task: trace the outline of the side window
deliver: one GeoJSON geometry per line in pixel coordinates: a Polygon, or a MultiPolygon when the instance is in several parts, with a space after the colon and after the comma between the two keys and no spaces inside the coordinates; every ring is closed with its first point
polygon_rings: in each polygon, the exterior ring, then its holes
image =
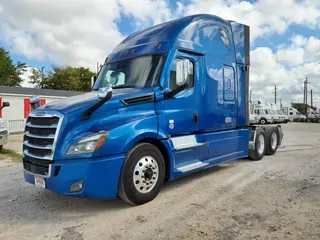
{"type": "Polygon", "coordinates": [[[255,115],[256,114],[259,114],[259,110],[255,109],[257,110],[254,110],[255,115]]]}
{"type": "Polygon", "coordinates": [[[219,29],[219,31],[221,39],[226,47],[227,47],[229,51],[231,51],[231,47],[230,40],[226,31],[222,29],[219,29]]]}
{"type": "MultiPolygon", "coordinates": [[[[178,86],[176,83],[176,65],[178,61],[182,60],[182,58],[176,58],[173,63],[170,70],[170,76],[169,85],[169,89],[172,90],[176,89],[178,86]]],[[[186,88],[188,89],[192,88],[194,85],[194,64],[193,62],[189,60],[189,65],[187,81],[186,83],[188,87],[186,88]]]]}
{"type": "Polygon", "coordinates": [[[223,68],[224,80],[224,100],[227,101],[234,101],[235,99],[235,80],[234,69],[231,67],[226,66],[223,68]]]}

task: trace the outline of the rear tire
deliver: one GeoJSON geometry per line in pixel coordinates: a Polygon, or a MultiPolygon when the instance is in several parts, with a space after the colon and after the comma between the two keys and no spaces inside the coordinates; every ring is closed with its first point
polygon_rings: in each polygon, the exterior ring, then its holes
{"type": "Polygon", "coordinates": [[[0,145],[0,152],[2,152],[3,146],[4,145],[0,145]]]}
{"type": "Polygon", "coordinates": [[[255,144],[255,149],[253,150],[249,150],[249,158],[252,160],[256,161],[260,160],[264,157],[266,150],[266,137],[265,133],[263,129],[256,129],[256,136],[254,146],[255,144]]]}
{"type": "Polygon", "coordinates": [[[276,128],[272,127],[265,129],[266,139],[266,155],[272,155],[276,153],[278,147],[279,141],[279,134],[276,128]]]}
{"type": "Polygon", "coordinates": [[[121,174],[119,182],[118,194],[121,199],[130,204],[135,205],[140,205],[148,202],[152,200],[157,196],[161,189],[164,181],[165,175],[165,165],[163,157],[159,149],[153,145],[148,143],[140,143],[128,152],[121,174]]]}

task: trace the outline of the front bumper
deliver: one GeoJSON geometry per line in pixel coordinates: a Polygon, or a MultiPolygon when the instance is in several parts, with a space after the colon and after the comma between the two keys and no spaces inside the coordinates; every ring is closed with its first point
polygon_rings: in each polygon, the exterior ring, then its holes
{"type": "MultiPolygon", "coordinates": [[[[47,189],[60,194],[67,195],[86,197],[98,198],[113,199],[117,197],[118,186],[118,182],[125,157],[124,155],[118,155],[114,156],[95,159],[82,159],[63,161],[57,161],[51,165],[51,169],[49,177],[45,178],[46,188],[47,189]],[[83,188],[78,192],[70,192],[69,190],[72,184],[83,180],[84,182],[83,188]]],[[[25,170],[24,171],[24,176],[26,181],[32,184],[36,184],[34,182],[35,175],[25,170]]]]}
{"type": "Polygon", "coordinates": [[[8,132],[7,131],[4,131],[0,132],[0,145],[4,145],[7,144],[8,140],[7,141],[8,137],[8,132]]]}

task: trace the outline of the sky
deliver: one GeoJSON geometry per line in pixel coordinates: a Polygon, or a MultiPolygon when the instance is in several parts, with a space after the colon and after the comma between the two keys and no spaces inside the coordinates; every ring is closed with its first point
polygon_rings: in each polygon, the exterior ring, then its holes
{"type": "MultiPolygon", "coordinates": [[[[105,58],[115,47],[123,39],[134,32],[150,27],[163,22],[189,15],[200,13],[205,13],[217,15],[225,19],[238,21],[250,26],[251,47],[250,86],[253,100],[274,101],[274,84],[278,87],[278,97],[285,104],[303,101],[303,82],[307,76],[310,83],[308,88],[313,90],[314,103],[320,107],[320,0],[252,0],[248,1],[226,0],[182,0],[178,1],[152,0],[12,0],[0,0],[0,44],[8,50],[14,61],[24,61],[32,67],[40,69],[43,65],[48,72],[52,65],[60,65],[83,66],[95,71],[97,62],[103,62],[105,58]]],[[[26,79],[23,86],[31,86],[26,79]]],[[[28,71],[23,78],[28,79],[28,71]]]]}

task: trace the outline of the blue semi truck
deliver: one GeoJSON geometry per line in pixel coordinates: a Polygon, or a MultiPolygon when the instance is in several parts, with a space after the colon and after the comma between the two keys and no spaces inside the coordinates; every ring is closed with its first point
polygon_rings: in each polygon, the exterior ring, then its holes
{"type": "MultiPolygon", "coordinates": [[[[158,25],[131,35],[121,42],[107,58],[94,80],[92,91],[82,95],[60,100],[37,108],[27,117],[23,146],[23,156],[24,176],[26,181],[60,194],[111,199],[119,197],[130,204],[137,205],[150,201],[156,197],[165,181],[170,181],[230,160],[248,157],[254,160],[261,160],[265,154],[274,154],[281,143],[283,134],[280,126],[250,126],[248,99],[250,58],[249,53],[249,27],[233,21],[227,21],[212,15],[201,14],[186,17],[158,25]]],[[[38,102],[33,98],[33,104],[38,102]]]]}

